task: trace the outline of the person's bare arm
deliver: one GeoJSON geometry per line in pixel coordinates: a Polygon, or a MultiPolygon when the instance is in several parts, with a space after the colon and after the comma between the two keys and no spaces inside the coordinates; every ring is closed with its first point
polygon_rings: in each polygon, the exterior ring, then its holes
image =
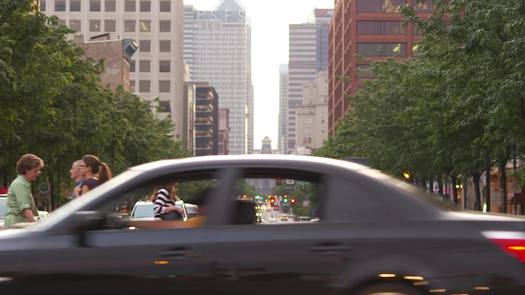
{"type": "Polygon", "coordinates": [[[89,187],[87,185],[83,185],[85,186],[82,186],[81,191],[81,195],[82,195],[88,192],[89,191],[90,191],[89,187]]]}
{"type": "Polygon", "coordinates": [[[184,213],[183,209],[176,206],[168,206],[170,207],[165,207],[164,213],[166,213],[174,211],[179,212],[177,213],[182,214],[184,213]]]}
{"type": "Polygon", "coordinates": [[[24,209],[22,212],[22,214],[26,219],[28,222],[36,222],[35,217],[31,209],[27,208],[29,209],[24,209]]]}

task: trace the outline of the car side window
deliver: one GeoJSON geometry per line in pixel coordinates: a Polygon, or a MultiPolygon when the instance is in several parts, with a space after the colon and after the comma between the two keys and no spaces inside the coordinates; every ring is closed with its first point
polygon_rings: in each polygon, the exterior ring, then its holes
{"type": "Polygon", "coordinates": [[[267,171],[267,173],[263,170],[247,170],[236,184],[234,196],[234,209],[232,215],[232,224],[249,224],[251,223],[265,225],[276,224],[295,224],[317,222],[321,221],[321,204],[323,200],[321,198],[323,187],[320,175],[300,173],[293,171],[267,171]]]}
{"type": "Polygon", "coordinates": [[[174,175],[153,180],[138,186],[120,195],[117,206],[113,206],[105,213],[113,222],[118,218],[119,228],[124,230],[149,229],[169,229],[199,227],[205,224],[208,216],[207,203],[212,197],[219,184],[215,171],[210,171],[192,175],[174,175]]]}

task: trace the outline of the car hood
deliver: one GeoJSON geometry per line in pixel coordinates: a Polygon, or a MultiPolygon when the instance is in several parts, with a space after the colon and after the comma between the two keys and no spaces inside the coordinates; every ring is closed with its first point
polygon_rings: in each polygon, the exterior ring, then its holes
{"type": "Polygon", "coordinates": [[[18,229],[6,228],[1,230],[0,231],[0,244],[1,244],[3,240],[17,238],[28,236],[29,232],[28,230],[22,229],[18,229]]]}
{"type": "Polygon", "coordinates": [[[521,216],[517,216],[502,214],[489,213],[485,213],[474,211],[453,211],[449,212],[445,212],[444,215],[445,219],[455,220],[476,221],[493,221],[498,222],[496,221],[519,222],[525,222],[525,218],[521,216]]]}

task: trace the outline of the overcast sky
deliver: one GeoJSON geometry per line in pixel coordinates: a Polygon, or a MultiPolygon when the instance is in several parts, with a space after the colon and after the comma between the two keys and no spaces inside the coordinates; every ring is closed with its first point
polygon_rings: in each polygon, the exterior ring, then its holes
{"type": "MultiPolygon", "coordinates": [[[[255,125],[254,148],[259,150],[262,138],[268,136],[272,141],[272,146],[277,149],[278,133],[279,85],[279,65],[288,63],[288,24],[306,23],[314,8],[333,8],[334,0],[237,0],[237,2],[246,8],[247,15],[251,22],[252,32],[252,62],[253,80],[255,95],[255,125]]],[[[222,1],[220,0],[184,0],[184,4],[193,5],[200,10],[214,10],[222,1]]]]}

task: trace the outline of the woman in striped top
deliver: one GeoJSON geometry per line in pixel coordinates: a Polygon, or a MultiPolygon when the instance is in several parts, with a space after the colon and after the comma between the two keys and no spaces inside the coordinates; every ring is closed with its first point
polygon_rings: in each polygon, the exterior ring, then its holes
{"type": "Polygon", "coordinates": [[[154,202],[154,209],[155,217],[168,220],[173,220],[182,219],[183,213],[183,209],[176,207],[175,204],[176,199],[175,192],[175,186],[170,187],[162,187],[156,191],[154,202]]]}

